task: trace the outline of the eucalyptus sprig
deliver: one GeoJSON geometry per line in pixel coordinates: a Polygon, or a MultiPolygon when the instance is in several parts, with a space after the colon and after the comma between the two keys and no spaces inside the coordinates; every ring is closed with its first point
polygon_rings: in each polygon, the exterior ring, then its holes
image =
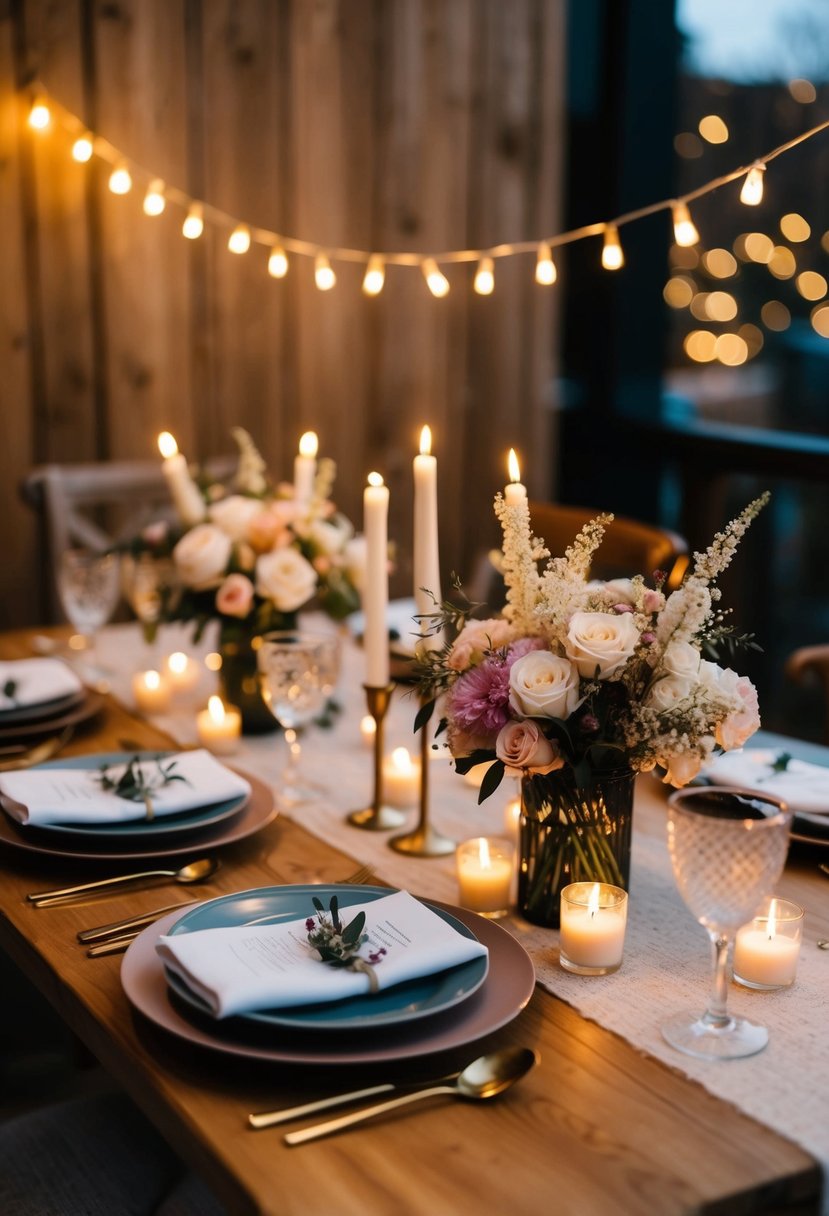
{"type": "Polygon", "coordinates": [[[4,696],[13,701],[15,700],[18,686],[18,682],[13,679],[7,679],[3,685],[2,690],[4,696]]]}
{"type": "Polygon", "coordinates": [[[344,924],[339,915],[338,896],[332,895],[327,913],[321,900],[315,896],[312,900],[317,917],[307,917],[305,924],[309,945],[319,953],[321,961],[333,967],[362,971],[368,974],[372,991],[376,990],[377,982],[372,970],[387,952],[382,946],[363,959],[358,952],[368,939],[368,934],[364,932],[366,916],[364,911],[360,911],[350,923],[344,924]]]}
{"type": "Polygon", "coordinates": [[[172,760],[164,764],[161,757],[155,757],[156,772],[146,771],[137,754],[125,766],[105,764],[101,765],[96,778],[104,790],[128,801],[144,802],[149,820],[154,817],[152,796],[166,786],[175,782],[189,783],[186,777],[175,771],[177,760],[172,760]],[[114,767],[118,775],[111,775],[114,767]]]}

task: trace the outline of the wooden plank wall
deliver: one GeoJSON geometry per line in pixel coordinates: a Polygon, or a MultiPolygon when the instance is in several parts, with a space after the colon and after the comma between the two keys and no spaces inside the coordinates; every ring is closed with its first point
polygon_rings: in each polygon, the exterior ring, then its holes
{"type": "Polygon", "coordinates": [[[416,269],[390,268],[382,296],[368,300],[360,291],[362,267],[336,262],[337,287],[326,294],[315,289],[311,260],[295,258],[283,282],[268,277],[263,247],[239,258],[226,251],[227,232],[207,224],[203,239],[190,243],[180,236],[182,212],[171,205],[159,219],[143,216],[141,187],[122,198],[108,192],[106,165],[74,165],[66,132],[31,133],[21,87],[39,77],[56,98],[150,173],[254,225],[325,244],[424,252],[539,237],[558,230],[564,66],[563,0],[282,0],[0,0],[0,472],[4,549],[0,572],[0,626],[30,621],[43,592],[35,583],[33,519],[16,494],[20,478],[37,462],[153,457],[156,433],[170,428],[193,460],[229,452],[229,428],[240,423],[255,435],[274,472],[289,477],[298,435],[312,426],[339,467],[337,499],[356,522],[367,469],[380,468],[392,487],[391,530],[400,551],[395,593],[409,593],[412,460],[421,423],[431,423],[439,458],[443,571],[470,572],[474,552],[495,539],[490,498],[504,479],[504,453],[511,444],[523,453],[525,480],[538,498],[552,493],[557,290],[534,285],[532,257],[500,261],[493,297],[474,296],[471,267],[451,268],[449,298],[433,300],[416,269]]]}

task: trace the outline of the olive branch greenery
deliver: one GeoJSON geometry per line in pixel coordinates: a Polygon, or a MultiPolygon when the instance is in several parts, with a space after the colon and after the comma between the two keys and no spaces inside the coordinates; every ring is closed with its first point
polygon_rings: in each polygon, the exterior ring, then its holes
{"type": "Polygon", "coordinates": [[[317,917],[307,917],[305,924],[309,945],[318,952],[322,962],[336,968],[344,968],[365,973],[369,976],[370,989],[373,993],[379,987],[373,969],[386,953],[385,947],[380,947],[363,959],[358,953],[368,939],[368,935],[365,931],[366,915],[362,910],[347,925],[340,919],[338,899],[337,895],[332,895],[327,913],[321,900],[317,896],[311,897],[317,917]]]}
{"type": "Polygon", "coordinates": [[[189,784],[187,778],[175,771],[177,760],[172,760],[164,763],[161,757],[155,757],[156,771],[145,771],[137,754],[131,758],[123,769],[121,765],[102,764],[95,777],[103,789],[125,800],[136,802],[144,802],[148,820],[152,820],[154,816],[152,797],[159,790],[174,782],[182,782],[189,784]],[[120,775],[112,776],[112,768],[120,770],[120,775]]]}

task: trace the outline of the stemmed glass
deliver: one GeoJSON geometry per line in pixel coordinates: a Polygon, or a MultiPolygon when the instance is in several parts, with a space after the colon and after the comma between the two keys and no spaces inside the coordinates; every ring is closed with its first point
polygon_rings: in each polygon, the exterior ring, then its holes
{"type": "Polygon", "coordinates": [[[300,769],[301,747],[297,731],[310,722],[324,705],[336,682],[339,663],[340,640],[336,635],[303,631],[278,631],[264,636],[257,652],[257,659],[263,697],[271,712],[281,725],[288,748],[288,761],[282,773],[280,800],[286,805],[294,805],[314,799],[325,788],[310,781],[300,769]]]}
{"type": "Polygon", "coordinates": [[[768,1030],[745,1019],[730,1016],[727,1011],[728,949],[736,930],[753,916],[761,902],[772,890],[786,860],[791,816],[780,799],[746,790],[710,787],[677,791],[669,799],[668,842],[675,879],[686,905],[708,932],[711,940],[714,974],[709,1006],[703,1014],[681,1012],[662,1025],[662,1034],[671,1045],[688,1054],[707,1059],[725,1059],[751,1055],[763,1049],[768,1041],[768,1030]]]}
{"type": "Polygon", "coordinates": [[[57,585],[63,609],[70,623],[83,637],[89,660],[84,666],[86,674],[97,680],[108,673],[95,666],[95,634],[111,617],[119,598],[119,562],[116,554],[72,547],[62,553],[58,570],[57,585]]]}

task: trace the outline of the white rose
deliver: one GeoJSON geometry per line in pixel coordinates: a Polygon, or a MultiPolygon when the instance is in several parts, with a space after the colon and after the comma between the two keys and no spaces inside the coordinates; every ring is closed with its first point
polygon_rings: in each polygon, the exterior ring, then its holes
{"type": "Polygon", "coordinates": [[[637,593],[632,580],[625,578],[619,578],[607,581],[604,585],[605,590],[610,594],[613,603],[623,603],[632,605],[636,604],[637,593]]]}
{"type": "Polygon", "coordinates": [[[707,692],[714,692],[718,691],[720,678],[723,674],[723,669],[717,664],[713,662],[705,660],[700,661],[698,674],[699,682],[702,688],[707,692]]]}
{"type": "Polygon", "coordinates": [[[262,502],[258,499],[237,495],[232,495],[214,504],[209,511],[210,519],[228,536],[235,541],[246,539],[249,523],[263,511],[262,502]]]}
{"type": "Polygon", "coordinates": [[[195,589],[205,589],[218,586],[223,580],[232,550],[232,541],[225,533],[213,524],[206,523],[195,526],[182,537],[173,550],[173,556],[180,576],[185,585],[195,589]]]}
{"type": "Polygon", "coordinates": [[[698,775],[702,765],[702,757],[694,752],[687,752],[660,759],[658,762],[667,769],[662,782],[678,788],[686,785],[698,775]]]}
{"type": "Polygon", "coordinates": [[[666,648],[659,668],[670,675],[696,681],[699,675],[701,661],[699,652],[691,643],[672,641],[666,648]]]}
{"type": "Polygon", "coordinates": [[[653,684],[644,701],[644,705],[660,712],[669,710],[688,696],[694,687],[694,683],[691,679],[675,675],[668,675],[659,679],[653,684]]]}
{"type": "Polygon", "coordinates": [[[317,575],[312,565],[293,548],[286,547],[259,557],[256,563],[255,585],[257,593],[273,602],[278,611],[291,612],[296,610],[314,595],[317,584],[317,575]]]}
{"type": "Polygon", "coordinates": [[[579,705],[579,678],[577,669],[566,659],[545,651],[533,651],[514,661],[510,671],[510,704],[516,713],[529,717],[544,717],[566,719],[579,705]]]}
{"type": "Polygon", "coordinates": [[[598,671],[598,678],[605,679],[616,673],[633,653],[639,643],[640,637],[632,615],[597,612],[576,612],[571,619],[565,645],[566,653],[584,678],[594,679],[598,671]]]}
{"type": "Polygon", "coordinates": [[[367,550],[365,537],[361,535],[354,537],[347,542],[344,549],[344,567],[349,580],[358,591],[362,592],[363,588],[366,565],[366,558],[367,550]]]}
{"type": "MultiPolygon", "coordinates": [[[[321,520],[314,520],[308,530],[308,538],[316,550],[323,554],[330,556],[340,552],[344,547],[352,532],[351,526],[347,520],[343,523],[321,520]]],[[[343,521],[343,516],[338,518],[343,521]]]]}

